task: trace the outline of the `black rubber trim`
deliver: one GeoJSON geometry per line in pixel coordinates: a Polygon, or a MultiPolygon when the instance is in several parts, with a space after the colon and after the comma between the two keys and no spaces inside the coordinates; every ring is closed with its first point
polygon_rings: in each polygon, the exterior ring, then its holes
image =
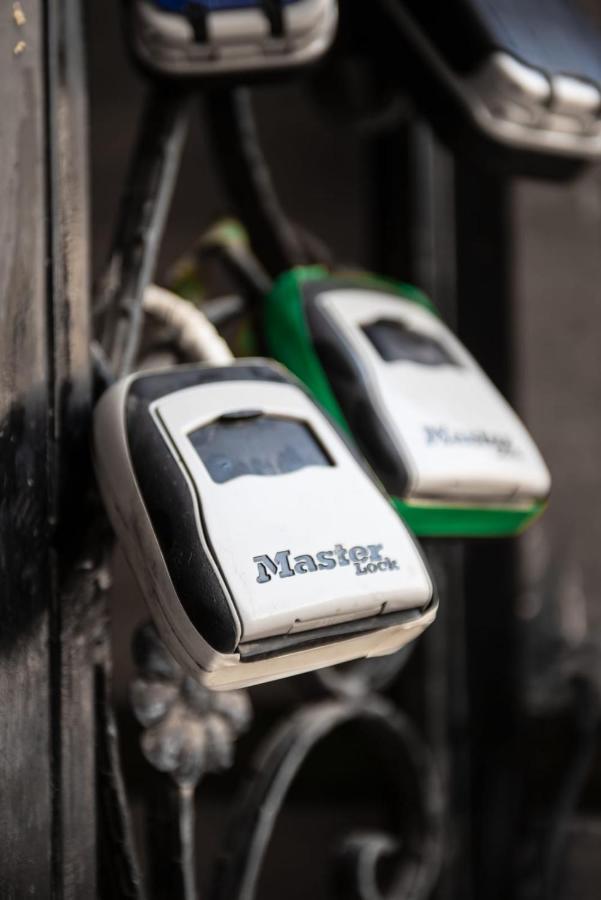
{"type": "Polygon", "coordinates": [[[281,0],[261,0],[261,7],[265,15],[269,22],[272,37],[280,38],[284,36],[284,24],[283,5],[281,0]]]}
{"type": "Polygon", "coordinates": [[[195,42],[200,43],[208,43],[208,10],[202,5],[195,3],[189,2],[184,11],[184,15],[188,20],[193,30],[195,42]]]}
{"type": "MultiPolygon", "coordinates": [[[[335,327],[328,316],[320,308],[316,298],[332,290],[362,291],[366,288],[349,279],[328,279],[302,283],[301,287],[304,311],[315,349],[336,397],[360,448],[389,493],[398,496],[405,496],[409,481],[408,470],[396,444],[389,435],[371,401],[368,377],[358,357],[344,336],[335,327]]],[[[390,292],[370,284],[368,290],[391,296],[390,292]]]]}
{"type": "Polygon", "coordinates": [[[205,640],[219,652],[230,653],[236,650],[236,623],[217,574],[215,562],[205,552],[197,535],[193,498],[180,468],[161,435],[149,411],[150,404],[164,395],[200,384],[230,381],[253,380],[287,383],[286,376],[266,365],[235,365],[216,369],[183,366],[174,370],[139,376],[131,383],[126,400],[127,439],[135,475],[173,584],[187,616],[205,640]]]}
{"type": "Polygon", "coordinates": [[[245,380],[256,380],[287,384],[292,381],[285,373],[265,362],[257,363],[252,362],[220,367],[185,365],[165,371],[140,375],[131,385],[129,392],[142,399],[149,405],[160,397],[170,393],[201,384],[218,383],[245,380]]]}
{"type": "Polygon", "coordinates": [[[296,634],[275,637],[239,645],[240,658],[244,662],[259,661],[335,642],[355,635],[369,633],[391,627],[416,621],[424,615],[425,609],[413,609],[356,620],[338,625],[319,628],[296,634]]]}

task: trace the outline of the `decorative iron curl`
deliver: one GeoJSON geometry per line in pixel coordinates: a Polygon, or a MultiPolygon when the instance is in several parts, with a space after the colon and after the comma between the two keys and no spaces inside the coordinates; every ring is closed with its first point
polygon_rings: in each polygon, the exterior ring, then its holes
{"type": "Polygon", "coordinates": [[[344,842],[338,853],[340,894],[347,900],[426,900],[437,882],[442,860],[444,807],[442,788],[429,752],[409,720],[386,701],[372,696],[367,703],[329,701],[304,707],[279,726],[259,751],[245,793],[236,804],[212,895],[213,900],[254,900],[264,859],[280,812],[292,785],[310,752],[337,729],[351,723],[373,736],[373,748],[391,781],[404,827],[401,834],[355,833],[344,842]],[[398,859],[394,877],[386,891],[378,882],[377,865],[383,857],[392,855],[398,859]]]}
{"type": "Polygon", "coordinates": [[[320,686],[333,696],[356,701],[382,691],[392,684],[405,666],[413,652],[415,644],[412,642],[395,653],[380,657],[376,657],[369,659],[361,659],[318,670],[312,674],[320,686]]]}

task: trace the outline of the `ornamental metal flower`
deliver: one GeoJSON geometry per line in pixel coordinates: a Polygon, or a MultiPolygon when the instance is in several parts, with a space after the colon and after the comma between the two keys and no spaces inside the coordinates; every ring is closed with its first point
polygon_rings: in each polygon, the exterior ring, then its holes
{"type": "Polygon", "coordinates": [[[248,728],[252,715],[250,700],[246,691],[212,692],[182,670],[160,639],[153,625],[149,623],[138,628],[133,640],[133,652],[139,675],[131,685],[131,702],[135,716],[144,729],[141,740],[141,747],[146,758],[156,769],[169,774],[179,786],[195,786],[204,775],[225,770],[232,765],[235,740],[248,728]]]}

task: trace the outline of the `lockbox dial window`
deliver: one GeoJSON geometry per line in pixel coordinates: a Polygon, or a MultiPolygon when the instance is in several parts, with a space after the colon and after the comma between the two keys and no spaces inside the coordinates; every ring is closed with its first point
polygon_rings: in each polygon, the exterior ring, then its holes
{"type": "Polygon", "coordinates": [[[307,425],[294,420],[258,414],[243,414],[237,413],[223,417],[190,433],[189,438],[213,481],[221,484],[246,475],[275,476],[289,473],[313,466],[323,467],[333,465],[307,425]]]}
{"type": "Polygon", "coordinates": [[[384,361],[388,362],[407,361],[426,366],[434,367],[446,365],[460,366],[446,347],[439,341],[429,336],[410,329],[398,320],[381,319],[361,328],[384,361]]]}

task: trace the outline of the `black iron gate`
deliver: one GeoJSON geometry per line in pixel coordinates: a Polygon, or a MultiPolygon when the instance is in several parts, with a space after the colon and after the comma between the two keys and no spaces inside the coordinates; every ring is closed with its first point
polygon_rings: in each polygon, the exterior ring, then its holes
{"type": "MultiPolygon", "coordinates": [[[[313,880],[342,898],[517,897],[516,829],[521,821],[518,750],[517,650],[514,609],[515,548],[511,545],[428,548],[441,585],[441,619],[408,662],[404,655],[372,666],[352,666],[303,680],[255,717],[246,693],[209,696],[170,659],[149,626],[139,628],[134,647],[137,675],[132,686],[133,715],[124,742],[119,746],[110,690],[111,655],[106,605],[110,540],[94,488],[87,436],[96,375],[90,351],[90,265],[86,87],[80,0],[31,0],[7,5],[0,31],[1,149],[0,385],[2,398],[0,528],[0,897],[194,898],[199,894],[197,871],[208,846],[215,866],[211,895],[222,900],[257,897],[270,845],[275,842],[287,801],[298,787],[316,800],[301,770],[321,752],[337,778],[320,780],[318,762],[309,767],[320,798],[338,806],[334,846],[319,857],[313,880]],[[213,793],[233,814],[218,848],[196,832],[196,810],[202,811],[205,776],[232,769],[237,744],[244,750],[225,791],[213,793]],[[350,783],[367,825],[345,826],[350,783]],[[352,781],[366,759],[376,775],[352,781]],[[124,746],[129,799],[118,755],[124,746]],[[502,573],[491,587],[489,572],[502,573]]],[[[446,315],[505,392],[511,394],[510,182],[445,154],[424,130],[404,121],[388,133],[364,142],[375,179],[387,185],[372,198],[374,266],[385,274],[414,278],[431,292],[446,315]],[[486,308],[480,300],[483,282],[489,291],[486,308]]],[[[286,872],[276,869],[265,896],[294,895],[282,882],[295,876],[289,847],[286,872]]]]}

